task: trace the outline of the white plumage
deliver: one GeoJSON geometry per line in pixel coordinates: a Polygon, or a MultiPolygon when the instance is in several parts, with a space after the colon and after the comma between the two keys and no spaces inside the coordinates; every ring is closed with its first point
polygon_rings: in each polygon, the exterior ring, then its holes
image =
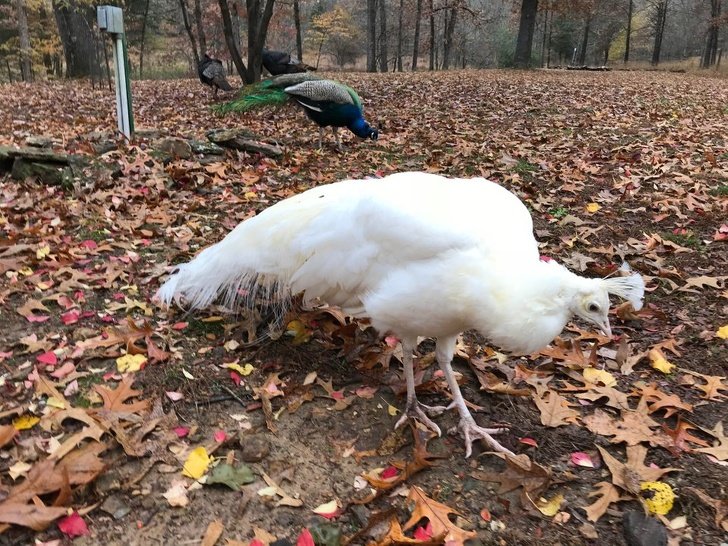
{"type": "Polygon", "coordinates": [[[608,317],[610,292],[628,299],[639,310],[645,287],[640,275],[604,279],[589,279],[573,274],[555,261],[541,262],[529,212],[520,200],[506,189],[484,179],[449,179],[431,174],[413,172],[392,175],[382,179],[349,180],[315,188],[282,201],[240,224],[220,242],[200,252],[190,263],[180,265],[155,296],[165,305],[177,300],[194,309],[204,308],[222,296],[228,304],[248,304],[261,295],[280,300],[302,292],[306,301],[338,306],[350,316],[369,317],[380,332],[392,332],[402,340],[408,391],[406,416],[417,418],[439,433],[439,428],[425,415],[426,410],[442,411],[420,404],[415,397],[412,358],[418,336],[437,337],[437,359],[447,378],[461,418],[460,426],[466,438],[466,456],[470,454],[472,440],[482,438],[496,450],[507,451],[489,435],[499,430],[479,428],[466,406],[450,366],[457,335],[473,327],[501,348],[521,354],[533,352],[554,340],[572,316],[579,315],[611,335],[608,317]]]}

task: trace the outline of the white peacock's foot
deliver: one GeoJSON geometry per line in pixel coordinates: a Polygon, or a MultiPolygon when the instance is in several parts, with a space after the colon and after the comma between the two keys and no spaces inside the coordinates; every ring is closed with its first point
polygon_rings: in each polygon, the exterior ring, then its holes
{"type": "Polygon", "coordinates": [[[480,427],[471,416],[470,418],[462,418],[458,426],[462,433],[465,439],[465,457],[469,458],[472,453],[472,445],[474,441],[480,439],[485,441],[493,451],[497,451],[511,455],[515,455],[513,452],[503,446],[490,435],[508,431],[507,428],[486,428],[480,427]]]}
{"type": "Polygon", "coordinates": [[[396,429],[403,425],[408,419],[412,419],[418,421],[437,434],[438,437],[441,436],[441,431],[438,425],[437,425],[428,417],[428,413],[435,415],[439,414],[447,409],[443,406],[428,406],[421,403],[416,398],[411,401],[408,401],[405,411],[395,425],[395,429],[396,429]]]}

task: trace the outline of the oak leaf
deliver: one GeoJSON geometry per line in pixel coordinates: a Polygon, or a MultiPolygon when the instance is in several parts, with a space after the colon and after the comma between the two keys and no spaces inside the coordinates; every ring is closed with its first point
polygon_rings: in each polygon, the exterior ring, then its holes
{"type": "Polygon", "coordinates": [[[548,390],[544,399],[537,394],[533,394],[533,399],[541,414],[541,421],[544,426],[553,427],[557,427],[575,423],[578,420],[580,413],[570,408],[570,405],[566,398],[553,391],[548,390]]]}
{"type": "Polygon", "coordinates": [[[128,399],[141,395],[142,391],[132,389],[134,379],[133,375],[125,375],[116,389],[112,389],[99,385],[94,386],[94,390],[102,397],[104,404],[103,409],[108,411],[128,413],[137,413],[142,412],[148,409],[150,404],[148,400],[144,400],[130,403],[125,403],[128,399]]]}
{"type": "Polygon", "coordinates": [[[712,456],[721,461],[725,461],[728,460],[728,438],[724,435],[722,422],[718,422],[712,431],[706,431],[713,435],[718,440],[719,444],[712,447],[705,447],[694,450],[701,453],[705,453],[712,456]]]}
{"type": "Polygon", "coordinates": [[[631,446],[647,441],[654,445],[664,445],[670,442],[665,436],[652,430],[660,425],[645,414],[634,411],[622,411],[620,419],[614,418],[602,410],[597,409],[593,414],[583,418],[584,423],[591,432],[604,436],[614,436],[610,441],[614,443],[624,442],[631,446]]]}
{"type": "Polygon", "coordinates": [[[622,497],[618,489],[611,483],[603,481],[596,484],[596,490],[590,492],[587,497],[599,497],[591,505],[584,507],[589,521],[596,522],[608,509],[612,503],[622,500],[622,497]]]}
{"type": "Polygon", "coordinates": [[[499,472],[475,472],[471,475],[478,480],[499,483],[498,495],[503,494],[521,487],[521,500],[524,505],[530,505],[529,498],[538,498],[542,492],[546,490],[551,481],[551,470],[535,463],[525,454],[511,455],[498,453],[494,455],[501,457],[506,461],[506,470],[499,472]]]}
{"type": "Polygon", "coordinates": [[[433,537],[444,535],[444,540],[446,544],[459,545],[463,545],[466,540],[474,537],[478,534],[473,531],[467,531],[459,527],[449,520],[450,514],[457,515],[461,515],[457,511],[450,507],[426,496],[425,492],[420,488],[413,485],[410,490],[408,500],[414,503],[414,508],[409,519],[404,525],[403,530],[406,531],[414,526],[425,517],[431,525],[433,537]]]}
{"type": "Polygon", "coordinates": [[[689,452],[693,449],[687,444],[690,442],[703,447],[710,447],[707,442],[691,434],[689,431],[691,429],[695,430],[697,427],[679,417],[675,428],[671,429],[665,425],[662,426],[663,430],[672,441],[666,447],[676,455],[682,452],[689,452]]]}

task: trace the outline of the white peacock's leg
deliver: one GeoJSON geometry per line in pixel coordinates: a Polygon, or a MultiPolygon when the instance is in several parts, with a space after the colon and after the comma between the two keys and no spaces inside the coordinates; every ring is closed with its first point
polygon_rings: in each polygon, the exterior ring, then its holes
{"type": "Polygon", "coordinates": [[[323,139],[324,131],[323,127],[319,127],[319,138],[318,147],[321,148],[323,147],[323,139]]]}
{"type": "Polygon", "coordinates": [[[451,363],[455,351],[456,337],[437,338],[436,349],[436,355],[438,363],[445,375],[451,392],[453,396],[453,404],[458,410],[460,417],[459,427],[465,438],[465,454],[466,458],[472,454],[472,442],[477,439],[483,439],[493,450],[513,455],[511,451],[504,447],[490,435],[508,430],[503,428],[483,428],[478,425],[467,407],[454,374],[451,363]]]}
{"type": "Polygon", "coordinates": [[[440,428],[427,416],[426,411],[430,411],[438,413],[444,411],[445,407],[430,407],[420,403],[417,399],[416,395],[413,365],[413,354],[416,343],[416,339],[405,338],[401,340],[403,356],[403,366],[407,389],[406,408],[402,416],[395,425],[395,429],[400,427],[409,419],[414,419],[419,421],[440,436],[441,432],[440,428]]]}

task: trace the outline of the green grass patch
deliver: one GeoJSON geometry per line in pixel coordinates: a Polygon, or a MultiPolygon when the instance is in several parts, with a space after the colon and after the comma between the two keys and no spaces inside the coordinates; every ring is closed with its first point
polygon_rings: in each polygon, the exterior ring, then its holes
{"type": "Polygon", "coordinates": [[[552,209],[548,212],[553,218],[559,219],[563,218],[569,214],[569,209],[565,207],[561,206],[559,206],[552,209]]]}
{"type": "Polygon", "coordinates": [[[709,191],[710,195],[715,196],[728,196],[728,184],[722,184],[715,188],[714,188],[709,191]]]}

